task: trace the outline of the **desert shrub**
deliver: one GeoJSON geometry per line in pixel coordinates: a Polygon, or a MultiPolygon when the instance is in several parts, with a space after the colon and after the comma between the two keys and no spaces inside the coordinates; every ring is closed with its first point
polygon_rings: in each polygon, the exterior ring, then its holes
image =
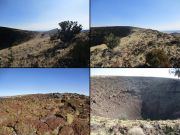
{"type": "Polygon", "coordinates": [[[56,34],[54,34],[50,36],[50,40],[52,41],[58,39],[58,35],[56,34]]]}
{"type": "Polygon", "coordinates": [[[164,130],[163,130],[166,135],[171,135],[172,132],[173,134],[173,128],[171,127],[166,126],[164,130]]]}
{"type": "Polygon", "coordinates": [[[172,40],[170,43],[172,44],[170,45],[175,44],[179,44],[180,42],[180,41],[176,40],[172,40]]]}
{"type": "Polygon", "coordinates": [[[104,37],[104,41],[108,47],[108,48],[112,49],[117,46],[120,42],[118,37],[117,37],[113,34],[112,33],[104,37]]]}
{"type": "Polygon", "coordinates": [[[155,49],[152,50],[146,54],[146,62],[149,66],[150,64],[150,67],[169,67],[170,65],[168,57],[163,50],[155,49]]]}
{"type": "Polygon", "coordinates": [[[84,41],[80,40],[78,41],[77,42],[72,51],[70,52],[73,59],[74,66],[88,67],[89,63],[90,52],[89,47],[89,41],[87,40],[84,41]]]}
{"type": "Polygon", "coordinates": [[[59,24],[60,28],[59,33],[59,37],[63,42],[67,42],[71,40],[75,37],[76,34],[80,33],[82,29],[82,25],[80,25],[76,22],[72,21],[64,21],[60,23],[59,24]]]}
{"type": "Polygon", "coordinates": [[[148,46],[153,46],[154,45],[154,41],[149,41],[148,44],[148,46]]]}
{"type": "Polygon", "coordinates": [[[44,32],[43,34],[42,32],[41,37],[45,36],[44,32]]]}

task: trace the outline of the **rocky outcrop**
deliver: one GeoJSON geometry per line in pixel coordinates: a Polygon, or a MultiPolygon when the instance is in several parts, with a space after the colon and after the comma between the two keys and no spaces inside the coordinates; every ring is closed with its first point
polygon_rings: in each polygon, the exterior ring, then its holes
{"type": "Polygon", "coordinates": [[[3,135],[89,135],[89,98],[85,96],[76,94],[61,94],[55,93],[53,94],[44,94],[32,95],[13,97],[8,97],[0,99],[0,134],[3,135]]]}
{"type": "Polygon", "coordinates": [[[158,121],[154,121],[136,120],[126,120],[110,119],[99,117],[92,117],[91,120],[91,135],[179,135],[180,131],[180,120],[174,120],[158,121]]]}

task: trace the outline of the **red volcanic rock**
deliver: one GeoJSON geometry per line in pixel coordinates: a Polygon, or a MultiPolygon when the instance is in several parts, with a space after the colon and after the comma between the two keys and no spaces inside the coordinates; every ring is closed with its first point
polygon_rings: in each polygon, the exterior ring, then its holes
{"type": "Polygon", "coordinates": [[[43,134],[49,131],[50,130],[47,124],[43,123],[42,122],[40,126],[39,124],[39,127],[37,131],[38,134],[43,133],[43,134]]]}
{"type": "Polygon", "coordinates": [[[47,117],[47,118],[45,122],[47,123],[47,126],[48,124],[51,129],[56,129],[58,127],[63,127],[65,124],[66,123],[64,119],[62,118],[61,118],[54,116],[51,116],[47,117]]]}
{"type": "Polygon", "coordinates": [[[58,135],[75,135],[74,132],[75,131],[71,128],[73,127],[66,126],[62,128],[58,135]]]}
{"type": "Polygon", "coordinates": [[[55,135],[89,135],[89,116],[90,112],[89,107],[90,109],[89,97],[81,95],[75,94],[61,94],[56,93],[52,94],[41,94],[22,96],[12,97],[8,97],[0,99],[0,115],[0,130],[0,135],[10,135],[14,134],[21,135],[46,135],[44,134],[55,135]],[[87,126],[88,128],[83,129],[87,126]],[[85,130],[85,132],[81,131],[85,130]]]}

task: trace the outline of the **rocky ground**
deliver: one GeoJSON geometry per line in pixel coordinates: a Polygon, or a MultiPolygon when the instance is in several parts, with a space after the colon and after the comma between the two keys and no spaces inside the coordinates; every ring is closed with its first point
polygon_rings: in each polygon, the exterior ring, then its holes
{"type": "Polygon", "coordinates": [[[89,97],[81,95],[75,94],[61,94],[56,93],[52,94],[42,94],[21,96],[11,97],[0,97],[0,135],[89,135],[90,131],[89,126],[89,114],[90,116],[89,107],[89,97]]]}
{"type": "MultiPolygon", "coordinates": [[[[89,63],[89,44],[88,32],[83,32],[79,34],[71,41],[67,43],[63,43],[60,39],[54,38],[52,38],[53,36],[52,32],[38,32],[31,34],[33,32],[27,32],[25,33],[23,30],[13,30],[9,31],[10,34],[13,33],[12,37],[14,40],[7,39],[8,35],[4,35],[6,34],[1,32],[3,31],[0,29],[0,35],[4,36],[5,38],[4,39],[0,39],[0,44],[2,44],[4,48],[0,48],[0,67],[88,67],[89,63]],[[32,36],[27,36],[28,34],[32,36]],[[17,36],[18,34],[18,37],[14,37],[17,36]]],[[[7,32],[7,28],[2,29],[7,32]]]]}
{"type": "Polygon", "coordinates": [[[100,117],[92,117],[91,120],[91,135],[180,135],[180,120],[166,120],[162,121],[162,120],[157,121],[143,120],[127,120],[111,119],[100,117]]]}
{"type": "Polygon", "coordinates": [[[91,28],[91,67],[179,67],[180,59],[180,38],[177,34],[173,34],[163,33],[155,30],[138,28],[132,27],[124,27],[118,26],[120,27],[97,27],[91,28]],[[146,54],[147,54],[153,50],[154,49],[162,50],[161,51],[167,58],[165,58],[168,64],[165,64],[161,63],[158,65],[154,65],[150,63],[146,59],[146,54]],[[108,48],[106,44],[105,45],[104,37],[109,34],[112,33],[117,37],[119,37],[119,44],[115,47],[112,49],[108,48]]]}

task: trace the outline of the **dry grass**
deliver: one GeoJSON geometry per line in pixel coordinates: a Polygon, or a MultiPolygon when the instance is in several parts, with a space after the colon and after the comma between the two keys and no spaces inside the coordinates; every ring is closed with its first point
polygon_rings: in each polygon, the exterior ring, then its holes
{"type": "MultiPolygon", "coordinates": [[[[79,63],[72,62],[77,58],[71,55],[74,50],[74,46],[78,44],[75,40],[71,42],[67,43],[64,43],[57,39],[51,40],[50,41],[50,36],[47,34],[37,34],[35,37],[27,41],[12,47],[1,50],[0,51],[0,56],[1,62],[0,66],[3,67],[75,67],[80,66],[85,67],[89,66],[87,64],[88,62],[82,64],[80,60],[79,63]],[[12,56],[13,60],[9,60],[12,56]]],[[[82,33],[80,37],[77,37],[82,40],[87,36],[86,34],[82,35],[82,33]]],[[[86,57],[82,60],[85,61],[89,61],[86,57]]],[[[88,51],[86,54],[88,55],[88,51]]],[[[82,52],[84,51],[83,49],[82,52]]]]}

